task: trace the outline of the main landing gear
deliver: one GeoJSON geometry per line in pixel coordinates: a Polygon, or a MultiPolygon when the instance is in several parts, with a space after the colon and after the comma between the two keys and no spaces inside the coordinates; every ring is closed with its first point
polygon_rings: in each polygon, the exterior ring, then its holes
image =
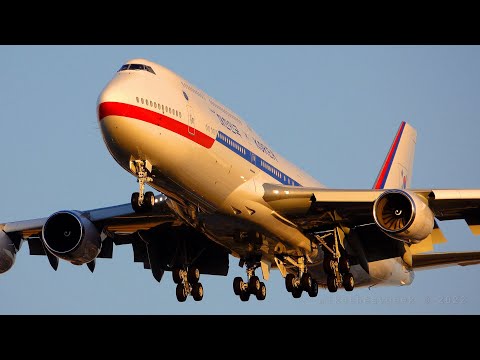
{"type": "Polygon", "coordinates": [[[307,267],[305,263],[305,257],[303,256],[298,257],[296,261],[288,255],[284,260],[289,262],[296,267],[296,273],[288,273],[285,277],[285,284],[287,291],[291,293],[294,298],[300,298],[303,292],[307,292],[310,297],[316,297],[318,294],[318,284],[315,279],[312,278],[311,274],[307,271],[307,267]]]}
{"type": "Polygon", "coordinates": [[[339,287],[343,287],[346,291],[353,291],[355,284],[354,278],[350,271],[350,263],[346,253],[339,240],[337,227],[333,232],[333,240],[326,241],[325,238],[330,236],[330,234],[322,236],[316,235],[317,240],[321,243],[324,253],[323,268],[327,276],[327,287],[330,292],[336,292],[339,287]]]}
{"type": "Polygon", "coordinates": [[[203,298],[204,292],[202,284],[199,281],[200,277],[200,273],[197,267],[191,266],[186,269],[176,268],[172,269],[172,273],[173,281],[177,284],[176,289],[176,297],[179,302],[185,302],[188,296],[191,295],[195,301],[201,301],[203,298]]]}
{"type": "MultiPolygon", "coordinates": [[[[235,295],[239,296],[242,301],[247,301],[250,299],[250,295],[255,295],[258,300],[263,301],[266,297],[266,286],[255,274],[255,270],[260,266],[258,262],[247,261],[247,266],[246,270],[247,274],[247,281],[243,281],[242,277],[235,277],[233,284],[233,288],[235,295]]],[[[241,260],[240,263],[242,268],[245,261],[241,260]]]]}
{"type": "Polygon", "coordinates": [[[137,212],[147,211],[152,209],[155,203],[154,192],[149,191],[144,194],[145,184],[154,180],[151,176],[152,167],[151,163],[147,160],[135,160],[130,162],[130,168],[135,174],[137,178],[139,185],[139,192],[134,192],[131,197],[131,205],[134,211],[137,212]]]}

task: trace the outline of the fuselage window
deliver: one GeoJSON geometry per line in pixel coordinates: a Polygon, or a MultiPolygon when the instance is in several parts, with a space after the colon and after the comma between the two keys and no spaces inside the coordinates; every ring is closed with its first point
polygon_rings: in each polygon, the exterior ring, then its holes
{"type": "Polygon", "coordinates": [[[178,110],[175,110],[176,114],[177,118],[178,116],[178,110]]]}
{"type": "Polygon", "coordinates": [[[150,99],[150,106],[153,107],[153,103],[150,99]]]}
{"type": "Polygon", "coordinates": [[[141,98],[141,103],[144,104],[144,100],[145,99],[141,98]]]}
{"type": "Polygon", "coordinates": [[[164,105],[162,103],[162,112],[164,112],[164,105]]]}
{"type": "Polygon", "coordinates": [[[154,102],[154,108],[157,108],[157,104],[158,103],[154,102]]]}
{"type": "Polygon", "coordinates": [[[171,109],[172,108],[168,107],[168,111],[171,115],[171,109]]]}
{"type": "Polygon", "coordinates": [[[179,114],[180,119],[182,116],[180,111],[179,114]]]}
{"type": "Polygon", "coordinates": [[[139,101],[139,97],[136,97],[136,98],[137,103],[141,102],[139,101]]]}

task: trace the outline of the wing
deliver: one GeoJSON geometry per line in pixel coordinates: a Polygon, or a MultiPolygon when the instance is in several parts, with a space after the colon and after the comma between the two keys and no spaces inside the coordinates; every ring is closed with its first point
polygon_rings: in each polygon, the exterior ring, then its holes
{"type": "Polygon", "coordinates": [[[405,194],[406,199],[415,195],[415,200],[420,200],[429,207],[437,220],[465,219],[474,235],[480,235],[480,189],[443,189],[373,190],[327,189],[323,188],[301,187],[272,184],[263,184],[264,192],[263,199],[271,206],[274,211],[288,219],[303,229],[317,229],[325,226],[330,227],[339,221],[346,226],[353,227],[374,223],[375,219],[374,203],[380,197],[393,192],[400,194],[405,194]]]}
{"type": "Polygon", "coordinates": [[[151,269],[156,280],[160,281],[164,272],[186,260],[178,256],[180,247],[184,248],[188,245],[189,253],[196,254],[195,263],[201,273],[220,275],[226,275],[228,268],[228,254],[225,249],[214,243],[203,234],[185,225],[171,208],[170,200],[163,195],[156,195],[154,208],[145,213],[136,213],[129,203],[115,206],[83,211],[68,211],[58,212],[48,217],[0,224],[0,273],[7,271],[13,264],[16,252],[20,250],[22,243],[27,240],[31,255],[46,255],[52,267],[57,270],[59,257],[78,265],[86,264],[93,273],[96,258],[113,258],[113,245],[131,244],[133,248],[134,261],[143,263],[145,269],[151,269]],[[59,248],[52,250],[45,238],[48,234],[53,239],[49,242],[54,245],[57,237],[65,243],[69,242],[69,237],[75,237],[74,243],[66,249],[59,248]]]}
{"type": "MultiPolygon", "coordinates": [[[[337,226],[350,230],[355,229],[363,241],[364,246],[369,247],[371,255],[383,244],[397,240],[403,241],[409,248],[405,250],[401,249],[401,255],[408,264],[412,265],[412,255],[433,251],[433,244],[447,242],[436,220],[464,219],[474,235],[480,235],[480,189],[412,189],[402,190],[398,189],[350,190],[298,187],[273,184],[264,184],[264,199],[273,209],[272,215],[283,219],[306,233],[317,233],[332,229],[337,226]],[[417,231],[421,232],[415,238],[417,231]],[[407,250],[408,256],[404,255],[407,250]]],[[[375,254],[366,257],[368,261],[380,260],[384,254],[375,254]]],[[[452,256],[448,261],[445,256],[445,262],[451,262],[452,256]]],[[[442,257],[436,257],[437,261],[442,257]]]]}

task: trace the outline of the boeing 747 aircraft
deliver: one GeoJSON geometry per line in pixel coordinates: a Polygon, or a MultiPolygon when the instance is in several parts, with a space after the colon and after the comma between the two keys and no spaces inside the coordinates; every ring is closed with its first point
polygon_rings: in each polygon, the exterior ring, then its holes
{"type": "Polygon", "coordinates": [[[355,288],[375,285],[398,286],[412,284],[415,270],[457,265],[480,264],[480,252],[434,252],[434,245],[446,242],[437,221],[463,219],[475,235],[480,234],[480,189],[411,189],[411,183],[416,137],[416,130],[406,122],[401,123],[376,179],[371,189],[332,189],[326,187],[277,153],[238,115],[178,75],[156,63],[143,59],[133,59],[123,64],[98,97],[97,110],[99,126],[107,149],[119,165],[137,180],[138,187],[126,204],[87,210],[61,210],[45,217],[0,224],[0,274],[13,267],[16,254],[26,241],[31,255],[45,255],[55,271],[61,259],[76,265],[85,265],[93,272],[98,258],[112,258],[114,245],[132,245],[135,262],[141,262],[159,283],[165,272],[171,273],[178,301],[183,302],[190,296],[196,301],[201,301],[205,293],[200,281],[202,274],[227,276],[230,258],[235,258],[246,271],[246,277],[235,277],[232,290],[244,302],[253,296],[262,301],[267,297],[266,284],[272,270],[277,270],[284,276],[286,289],[296,299],[305,292],[311,297],[317,296],[320,287],[335,293],[340,287],[350,292],[355,288]]]}

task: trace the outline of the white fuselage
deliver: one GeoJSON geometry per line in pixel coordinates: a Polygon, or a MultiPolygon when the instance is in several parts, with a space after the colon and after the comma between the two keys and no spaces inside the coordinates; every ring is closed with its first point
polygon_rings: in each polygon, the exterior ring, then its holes
{"type": "MultiPolygon", "coordinates": [[[[153,181],[149,185],[168,196],[172,202],[172,207],[184,220],[201,229],[213,240],[228,248],[233,256],[241,257],[249,251],[248,246],[238,240],[238,231],[263,233],[261,248],[264,258],[274,266],[273,255],[278,250],[299,254],[307,252],[318,264],[323,256],[319,252],[311,253],[310,240],[298,229],[272,215],[273,211],[263,199],[263,183],[273,183],[297,186],[324,187],[321,183],[279,155],[254,132],[242,118],[176,74],[157,64],[144,59],[134,59],[125,64],[146,64],[152,71],[122,68],[107,85],[98,98],[98,116],[104,140],[111,154],[124,169],[133,174],[131,160],[148,160],[152,165],[153,181]]],[[[391,266],[389,271],[372,271],[369,277],[359,266],[354,266],[359,272],[357,285],[375,283],[391,279],[393,284],[408,284],[412,279],[410,272],[399,270],[404,276],[392,275],[391,266]]]]}

